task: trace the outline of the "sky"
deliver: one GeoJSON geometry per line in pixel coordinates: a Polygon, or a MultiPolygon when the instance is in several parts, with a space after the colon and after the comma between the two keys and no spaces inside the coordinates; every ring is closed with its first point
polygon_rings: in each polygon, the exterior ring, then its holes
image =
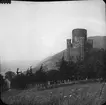
{"type": "Polygon", "coordinates": [[[66,1],[60,2],[23,2],[15,1],[8,5],[0,5],[0,56],[2,61],[21,60],[41,60],[47,57],[57,53],[65,49],[66,47],[66,40],[67,38],[71,38],[72,34],[72,30],[75,28],[86,28],[87,30],[88,36],[97,36],[97,35],[101,36],[106,35],[106,30],[105,32],[106,27],[105,12],[105,3],[101,0],[94,0],[90,1],[70,1],[64,2],[66,1]]]}

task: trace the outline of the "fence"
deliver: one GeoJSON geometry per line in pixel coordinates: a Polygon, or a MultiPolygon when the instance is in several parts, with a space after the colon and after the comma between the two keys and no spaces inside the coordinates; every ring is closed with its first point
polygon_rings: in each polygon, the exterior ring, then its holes
{"type": "Polygon", "coordinates": [[[84,80],[75,81],[67,80],[63,80],[55,82],[51,81],[46,82],[48,83],[40,84],[29,84],[27,85],[27,89],[35,87],[38,89],[36,90],[44,90],[49,89],[56,88],[64,86],[72,85],[75,84],[79,84],[77,83],[82,84],[84,84],[94,82],[100,82],[100,79],[96,79],[94,80],[90,79],[86,79],[84,80]]]}

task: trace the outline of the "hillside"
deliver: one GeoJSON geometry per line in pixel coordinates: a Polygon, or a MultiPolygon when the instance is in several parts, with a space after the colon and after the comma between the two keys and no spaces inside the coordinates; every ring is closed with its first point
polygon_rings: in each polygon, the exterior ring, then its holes
{"type": "Polygon", "coordinates": [[[34,68],[33,69],[33,73],[37,71],[35,70],[38,70],[43,63],[44,70],[47,71],[53,69],[57,69],[56,66],[56,62],[59,62],[61,59],[63,55],[63,53],[67,50],[63,50],[65,51],[62,51],[58,53],[53,56],[51,56],[45,59],[41,62],[34,68]]]}
{"type": "MultiPolygon", "coordinates": [[[[41,68],[40,67],[42,63],[45,69],[45,71],[53,69],[57,69],[56,66],[56,62],[59,62],[63,55],[63,53],[65,57],[66,55],[66,49],[58,53],[53,56],[51,56],[41,62],[34,68],[33,67],[33,72],[34,72],[39,69],[37,68],[41,68]]],[[[91,51],[96,52],[94,51],[98,50],[98,48],[102,48],[106,49],[106,42],[105,44],[106,40],[106,36],[91,36],[93,37],[88,37],[88,39],[93,39],[93,45],[94,49],[91,51]]],[[[91,58],[92,57],[88,58],[91,59],[91,58]]]]}
{"type": "Polygon", "coordinates": [[[102,105],[100,104],[99,103],[104,103],[106,101],[105,98],[106,88],[106,84],[102,83],[94,83],[78,84],[73,84],[73,86],[70,82],[68,85],[64,84],[65,85],[57,88],[55,88],[41,91],[37,91],[37,88],[34,87],[27,90],[14,90],[8,91],[2,94],[1,97],[2,101],[9,104],[13,105],[17,104],[18,105],[36,105],[34,104],[39,105],[50,105],[49,101],[51,100],[49,99],[58,99],[58,101],[53,100],[54,104],[54,105],[98,105],[96,104],[97,102],[98,104],[99,105],[102,105]],[[62,97],[65,99],[60,100],[61,95],[62,96],[67,96],[67,99],[66,97],[62,97]],[[50,98],[50,92],[52,92],[52,96],[50,98]],[[44,104],[39,104],[42,102],[44,104]],[[61,102],[61,104],[58,103],[61,102]],[[79,103],[80,101],[80,104],[79,103]]]}
{"type": "Polygon", "coordinates": [[[96,48],[102,48],[106,49],[106,36],[91,36],[93,37],[88,37],[88,39],[93,39],[93,47],[96,48]]]}
{"type": "MultiPolygon", "coordinates": [[[[6,62],[2,62],[1,69],[1,74],[5,75],[4,74],[5,72],[9,70],[11,70],[15,72],[16,72],[17,67],[21,68],[19,69],[26,72],[26,69],[30,67],[29,66],[33,65],[31,66],[35,67],[33,68],[33,72],[34,72],[40,68],[40,67],[42,63],[44,67],[45,65],[45,70],[48,70],[46,71],[53,69],[57,69],[56,66],[56,62],[60,62],[59,61],[62,57],[64,52],[64,56],[66,56],[66,49],[62,51],[61,51],[58,53],[52,56],[50,56],[41,61],[35,61],[37,60],[33,61],[14,61],[6,62]]],[[[93,47],[96,48],[102,48],[106,49],[106,36],[91,36],[93,37],[88,37],[88,39],[93,39],[93,47]]]]}

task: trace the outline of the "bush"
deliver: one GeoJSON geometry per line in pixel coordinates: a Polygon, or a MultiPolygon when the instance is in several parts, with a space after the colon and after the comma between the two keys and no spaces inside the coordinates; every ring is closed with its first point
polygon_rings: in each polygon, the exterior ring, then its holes
{"type": "Polygon", "coordinates": [[[5,81],[3,78],[3,77],[0,73],[0,92],[4,91],[3,90],[3,88],[5,81]]]}
{"type": "Polygon", "coordinates": [[[25,75],[18,75],[14,77],[11,82],[11,87],[13,88],[20,89],[24,89],[29,81],[27,76],[25,75]]]}
{"type": "Polygon", "coordinates": [[[0,93],[5,91],[8,90],[7,83],[6,84],[5,80],[1,74],[0,75],[0,93]]]}

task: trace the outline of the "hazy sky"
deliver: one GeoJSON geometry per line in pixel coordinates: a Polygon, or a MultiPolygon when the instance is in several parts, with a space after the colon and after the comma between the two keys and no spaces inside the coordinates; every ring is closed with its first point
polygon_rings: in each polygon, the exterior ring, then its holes
{"type": "Polygon", "coordinates": [[[106,30],[105,32],[106,27],[105,16],[105,3],[100,0],[95,0],[91,1],[83,1],[75,2],[77,1],[57,2],[35,2],[37,3],[31,2],[12,2],[11,5],[0,5],[0,55],[3,61],[4,60],[40,60],[46,57],[61,51],[65,49],[66,47],[66,40],[67,38],[71,38],[72,33],[72,29],[77,28],[86,28],[88,31],[88,36],[102,35],[106,35],[106,30]]]}

